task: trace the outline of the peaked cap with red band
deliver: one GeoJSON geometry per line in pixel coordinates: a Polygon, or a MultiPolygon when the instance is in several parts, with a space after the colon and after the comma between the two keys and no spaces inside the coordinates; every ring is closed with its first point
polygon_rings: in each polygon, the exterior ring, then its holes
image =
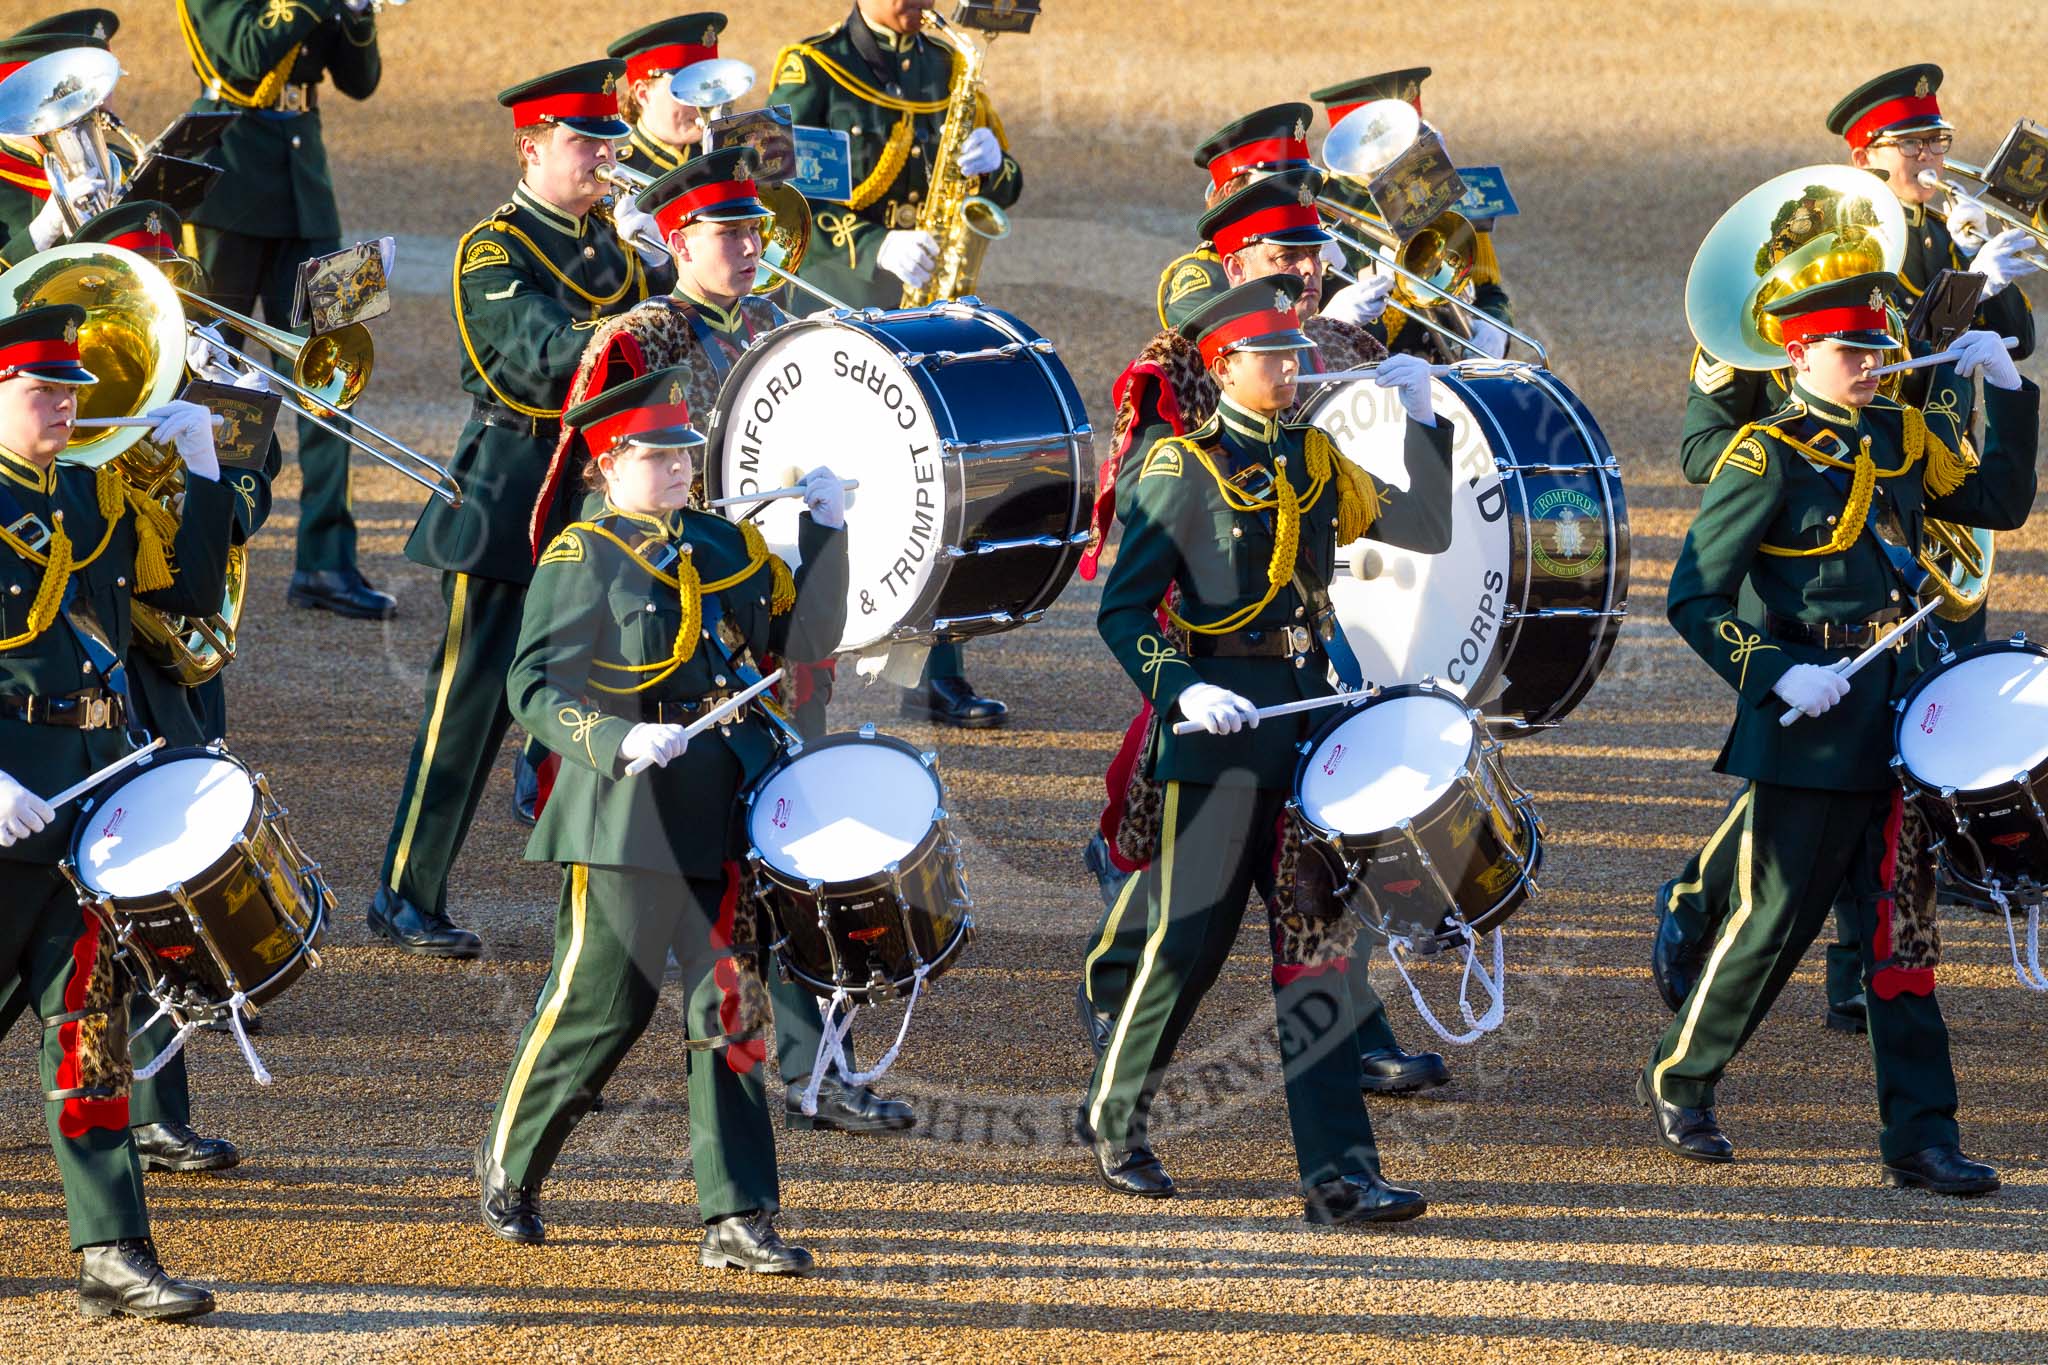
{"type": "Polygon", "coordinates": [[[1410,104],[1421,115],[1420,89],[1422,82],[1432,74],[1432,68],[1424,66],[1385,72],[1326,87],[1312,92],[1311,98],[1325,107],[1332,126],[1362,104],[1383,99],[1399,99],[1410,104]]]}
{"type": "Polygon", "coordinates": [[[774,214],[759,198],[756,179],[759,163],[758,153],[749,146],[736,146],[705,153],[658,177],[635,201],[641,210],[653,215],[664,236],[694,221],[728,222],[767,219],[774,214]]]}
{"type": "Polygon", "coordinates": [[[497,102],[511,110],[515,128],[524,128],[545,122],[559,123],[584,136],[613,140],[630,136],[631,128],[618,117],[616,87],[625,67],[614,58],[586,62],[555,71],[499,92],[497,102]]]}
{"type": "Polygon", "coordinates": [[[75,305],[45,305],[0,318],[0,380],[22,374],[53,383],[80,385],[97,383],[97,377],[80,364],[79,336],[87,317],[85,309],[75,305]]]}
{"type": "Polygon", "coordinates": [[[1198,229],[1201,239],[1212,244],[1219,255],[1227,256],[1254,242],[1272,242],[1292,246],[1320,245],[1334,240],[1322,225],[1315,198],[1324,181],[1321,173],[1313,169],[1283,171],[1254,181],[1221,200],[1199,219],[1198,229]]]}
{"type": "Polygon", "coordinates": [[[1298,351],[1315,345],[1300,329],[1296,311],[1304,286],[1299,276],[1289,273],[1255,279],[1223,292],[1190,316],[1179,330],[1198,347],[1205,365],[1213,365],[1218,358],[1235,351],[1298,351]]]}
{"type": "Polygon", "coordinates": [[[1307,104],[1297,102],[1270,106],[1239,118],[1205,139],[1194,153],[1195,164],[1209,171],[1213,189],[1219,189],[1242,171],[1267,171],[1310,167],[1312,163],[1306,138],[1313,111],[1307,104]]]}
{"type": "Polygon", "coordinates": [[[670,367],[633,378],[570,408],[563,414],[563,422],[580,430],[593,459],[625,443],[654,448],[684,448],[704,445],[706,437],[692,425],[685,397],[690,379],[686,367],[670,367]]]}
{"type": "Polygon", "coordinates": [[[86,220],[71,239],[76,242],[96,242],[131,250],[155,261],[180,255],[177,240],[183,228],[179,216],[165,204],[150,199],[122,202],[86,220]]]}
{"type": "Polygon", "coordinates": [[[696,12],[644,26],[610,44],[607,55],[624,61],[624,79],[630,82],[671,74],[698,62],[718,58],[718,40],[728,21],[726,14],[715,12],[696,12]]]}
{"type": "Polygon", "coordinates": [[[80,48],[106,49],[119,24],[119,17],[109,9],[90,8],[69,11],[37,21],[0,40],[0,81],[27,62],[53,53],[80,48]]]}
{"type": "Polygon", "coordinates": [[[1929,62],[1893,70],[1865,83],[1835,105],[1826,118],[1829,133],[1844,137],[1852,149],[1864,149],[1880,136],[1920,130],[1948,130],[1953,127],[1941,114],[1936,96],[1943,79],[1942,68],[1929,62]]]}
{"type": "Polygon", "coordinates": [[[1900,342],[1887,331],[1887,306],[1897,302],[1899,288],[1896,276],[1883,272],[1869,272],[1803,289],[1767,305],[1763,311],[1778,322],[1782,343],[1831,340],[1862,349],[1887,350],[1898,348],[1900,342]]]}

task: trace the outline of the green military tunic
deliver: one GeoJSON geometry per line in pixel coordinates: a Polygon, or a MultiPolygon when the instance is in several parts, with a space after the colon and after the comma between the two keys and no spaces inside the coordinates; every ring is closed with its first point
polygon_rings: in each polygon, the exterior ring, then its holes
{"type": "MultiPolygon", "coordinates": [[[[138,599],[177,613],[195,613],[220,600],[225,572],[231,494],[217,482],[193,479],[166,550],[169,584],[141,592],[136,583],[140,531],[122,496],[94,471],[60,464],[47,471],[0,449],[0,605],[0,698],[60,698],[107,693],[109,665],[125,656],[131,642],[130,603],[138,599]],[[64,609],[40,628],[32,616],[53,548],[42,539],[62,524],[73,562],[64,609]]],[[[0,852],[0,900],[12,908],[0,920],[0,978],[20,974],[40,1017],[88,1016],[45,1029],[41,1070],[45,1091],[100,1089],[100,1078],[84,1074],[80,1035],[125,988],[93,979],[99,932],[55,867],[66,856],[81,802],[59,808],[49,828],[0,852]]],[[[63,1182],[73,1247],[149,1235],[139,1169],[129,1133],[129,1098],[94,1098],[90,1093],[46,1102],[46,1119],[63,1182]]],[[[31,789],[47,797],[117,758],[131,746],[121,726],[84,729],[39,723],[0,713],[0,765],[31,789]]]]}
{"type": "Polygon", "coordinates": [[[30,146],[12,139],[0,138],[0,269],[18,263],[34,253],[35,247],[29,231],[31,222],[46,204],[50,190],[41,168],[41,159],[30,146]]]}
{"type": "Polygon", "coordinates": [[[560,412],[590,333],[608,316],[638,304],[668,283],[668,266],[651,276],[638,254],[621,243],[604,209],[577,218],[545,202],[521,184],[507,201],[460,239],[453,263],[452,307],[462,348],[461,381],[473,408],[457,439],[451,468],[465,498],[460,509],[429,500],[406,545],[411,560],[440,570],[448,624],[429,668],[423,714],[385,853],[383,887],[432,915],[444,914],[448,876],[511,720],[503,692],[533,561],[529,524],[556,441],[560,412]]]}
{"type": "MultiPolygon", "coordinates": [[[[1117,660],[1163,717],[1173,717],[1182,692],[1199,682],[1221,686],[1262,706],[1330,693],[1325,634],[1335,626],[1326,595],[1339,542],[1364,530],[1433,553],[1448,544],[1451,427],[1408,427],[1408,492],[1392,489],[1342,459],[1320,431],[1247,412],[1225,399],[1210,422],[1185,437],[1157,442],[1143,462],[1099,615],[1099,630],[1117,660]],[[1195,626],[1185,654],[1163,634],[1155,615],[1170,586],[1179,588],[1178,616],[1195,626]],[[1227,634],[1251,648],[1282,648],[1293,652],[1216,658],[1212,642],[1227,634]],[[1275,536],[1292,529],[1296,545],[1290,564],[1275,561],[1275,536]]],[[[1226,960],[1258,868],[1272,862],[1277,827],[1313,717],[1280,717],[1234,735],[1175,736],[1163,722],[1155,749],[1142,760],[1164,785],[1166,807],[1159,855],[1124,884],[1117,916],[1143,907],[1146,944],[1091,1082],[1084,1117],[1103,1140],[1145,1146],[1153,1101],[1181,1034],[1226,960]]],[[[1276,972],[1273,989],[1282,1031],[1291,1127],[1303,1186],[1378,1167],[1360,1090],[1355,1005],[1341,971],[1276,972]]]]}
{"type": "MultiPolygon", "coordinates": [[[[894,308],[901,300],[904,284],[877,265],[876,254],[888,230],[913,228],[929,187],[929,164],[943,127],[954,67],[952,51],[924,36],[907,38],[870,29],[856,11],[837,28],[785,48],[777,57],[768,104],[789,104],[796,124],[849,133],[854,194],[847,204],[813,200],[816,232],[798,274],[850,306],[894,308]]],[[[1022,190],[1021,170],[1007,153],[999,169],[982,178],[978,192],[1005,209],[1015,204],[1022,190]]],[[[1001,126],[983,102],[981,120],[1001,134],[1001,126]]]]}
{"type": "Polygon", "coordinates": [[[684,164],[696,154],[701,144],[673,147],[636,123],[627,141],[615,145],[615,160],[619,166],[653,177],[657,177],[684,164]]]}
{"type": "Polygon", "coordinates": [[[685,723],[746,684],[737,668],[769,654],[816,652],[836,639],[842,625],[847,567],[844,535],[801,519],[795,605],[778,603],[774,557],[751,548],[738,527],[711,513],[684,512],[665,519],[625,513],[607,505],[596,518],[573,524],[548,546],[535,573],[507,690],[519,722],[564,759],[560,776],[527,847],[528,859],[565,864],[554,964],[522,1036],[486,1142],[486,1155],[516,1185],[539,1186],[580,1116],[653,1016],[667,959],[672,951],[684,972],[690,1054],[691,1150],[703,1220],[778,1206],[774,1151],[756,1050],[731,1036],[747,1028],[734,953],[737,906],[733,815],[745,784],[765,771],[777,752],[773,731],[756,710],[695,738],[685,753],[664,767],[629,777],[619,748],[640,720],[685,723]]]}
{"type": "Polygon", "coordinates": [[[1890,891],[1881,878],[1895,860],[1900,795],[1891,772],[1893,703],[1932,658],[1924,636],[1881,656],[1854,677],[1848,697],[1822,716],[1782,727],[1773,685],[1796,663],[1831,665],[1855,651],[1803,642],[1797,632],[1821,624],[1878,621],[1910,607],[1885,542],[1910,552],[1928,515],[2005,530],[2023,522],[2033,497],[2038,390],[2025,383],[2019,391],[1985,390],[1990,442],[1979,468],[1925,427],[1917,411],[1880,398],[1858,414],[1794,389],[1786,407],[1731,442],[1717,464],[1674,571],[1667,608],[1674,627],[1738,694],[1737,716],[1716,768],[1749,781],[1746,801],[1724,821],[1721,837],[1737,850],[1731,906],[1698,982],[1653,1054],[1647,1077],[1665,1102],[1709,1107],[1719,1077],[1783,988],[1845,881],[1848,885],[1878,1080],[1883,1152],[1887,1161],[1956,1139],[1954,1080],[1931,972],[1904,970],[1889,961],[1890,891]]]}

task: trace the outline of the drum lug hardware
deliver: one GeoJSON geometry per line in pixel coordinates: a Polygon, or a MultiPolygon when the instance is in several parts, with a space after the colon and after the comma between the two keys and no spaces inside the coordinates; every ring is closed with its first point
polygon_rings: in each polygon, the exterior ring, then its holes
{"type": "Polygon", "coordinates": [[[857,732],[860,738],[867,740],[875,739],[877,733],[875,725],[870,722],[861,724],[857,732]]]}
{"type": "Polygon", "coordinates": [[[936,751],[924,750],[919,752],[919,760],[928,769],[933,767],[936,761],[937,756],[936,751]]]}

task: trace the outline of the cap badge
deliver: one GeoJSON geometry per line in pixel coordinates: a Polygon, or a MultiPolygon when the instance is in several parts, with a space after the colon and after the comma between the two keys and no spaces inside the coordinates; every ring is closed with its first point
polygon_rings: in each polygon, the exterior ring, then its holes
{"type": "Polygon", "coordinates": [[[1401,98],[1408,102],[1413,103],[1419,99],[1419,82],[1411,81],[1404,86],[1401,98]]]}
{"type": "Polygon", "coordinates": [[[613,92],[617,81],[616,73],[607,73],[601,87],[601,93],[609,94],[613,92]]]}
{"type": "Polygon", "coordinates": [[[1307,129],[1305,123],[1298,119],[1293,127],[1293,138],[1300,141],[1306,137],[1307,129]]]}
{"type": "Polygon", "coordinates": [[[671,384],[668,394],[668,401],[670,405],[679,405],[683,402],[685,395],[684,386],[681,380],[674,380],[671,384]]]}
{"type": "Polygon", "coordinates": [[[1293,301],[1285,290],[1276,289],[1274,295],[1274,306],[1277,311],[1288,311],[1294,307],[1293,301]]]}
{"type": "Polygon", "coordinates": [[[1884,292],[1881,287],[1873,287],[1869,296],[1869,307],[1874,310],[1883,310],[1886,301],[1884,292]]]}
{"type": "Polygon", "coordinates": [[[152,211],[145,220],[145,228],[148,233],[155,236],[166,235],[162,218],[158,213],[152,211]]]}
{"type": "Polygon", "coordinates": [[[707,26],[703,33],[700,45],[707,47],[715,46],[720,32],[716,26],[707,26]]]}
{"type": "Polygon", "coordinates": [[[1300,205],[1307,206],[1315,202],[1315,195],[1313,189],[1306,185],[1299,187],[1297,198],[1300,205]]]}
{"type": "Polygon", "coordinates": [[[64,340],[67,345],[76,345],[79,334],[79,325],[75,322],[67,322],[64,333],[64,340]]]}
{"type": "Polygon", "coordinates": [[[109,38],[103,21],[95,21],[91,36],[95,40],[103,42],[109,38]]]}

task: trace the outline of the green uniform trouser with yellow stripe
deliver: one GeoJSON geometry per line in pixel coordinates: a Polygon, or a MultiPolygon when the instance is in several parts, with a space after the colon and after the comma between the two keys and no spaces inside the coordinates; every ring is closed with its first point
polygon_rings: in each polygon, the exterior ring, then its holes
{"type": "Polygon", "coordinates": [[[1846,882],[1863,986],[1867,988],[1869,1037],[1876,1071],[1883,1157],[1888,1160],[1957,1140],[1956,1092],[1945,1027],[1929,974],[1908,973],[1887,965],[1899,802],[1896,792],[1842,792],[1752,783],[1734,838],[1733,898],[1696,985],[1654,1050],[1650,1078],[1662,1100],[1687,1107],[1711,1106],[1720,1076],[1762,1021],[1822,926],[1829,908],[1846,882]]]}
{"type": "MultiPolygon", "coordinates": [[[[62,1183],[72,1248],[150,1235],[141,1172],[125,1113],[113,1111],[116,1122],[85,1127],[78,1118],[89,1111],[78,1102],[51,1101],[45,1101],[46,1125],[62,1183]]],[[[53,868],[0,860],[0,973],[20,973],[39,1018],[54,1018],[79,1007],[66,997],[84,958],[89,970],[94,950],[80,941],[93,927],[70,887],[53,868]]],[[[40,1068],[43,1091],[58,1090],[66,1059],[67,1028],[43,1027],[40,1068]]]]}
{"type": "MultiPolygon", "coordinates": [[[[1288,793],[1242,785],[1215,786],[1168,782],[1159,856],[1127,882],[1124,895],[1146,912],[1147,938],[1114,1031],[1090,1081],[1087,1118],[1102,1140],[1146,1146],[1153,1102],[1181,1036],[1227,960],[1239,930],[1256,869],[1274,858],[1276,824],[1288,793]]],[[[1283,985],[1275,973],[1274,997],[1290,1124],[1303,1186],[1379,1168],[1377,1152],[1363,1100],[1348,977],[1359,970],[1355,962],[1349,971],[1300,976],[1283,985]]]]}
{"type": "MultiPolygon", "coordinates": [[[[1703,953],[1733,907],[1740,828],[1751,796],[1747,787],[1733,797],[1708,841],[1694,854],[1677,877],[1660,888],[1660,905],[1669,912],[1686,940],[1703,953]]],[[[1855,911],[1846,885],[1834,903],[1835,938],[1825,949],[1826,998],[1831,1006],[1842,1006],[1861,991],[1862,964],[1855,926],[1855,911]]]]}
{"type": "MultiPolygon", "coordinates": [[[[719,983],[719,964],[730,961],[729,950],[712,944],[715,919],[724,888],[721,880],[572,865],[565,872],[552,968],[514,1051],[512,1068],[486,1138],[486,1152],[514,1185],[540,1186],[570,1133],[654,1015],[667,962],[672,952],[681,970],[687,1036],[694,1040],[719,1038],[727,987],[719,983]]],[[[756,1209],[773,1212],[780,1208],[774,1142],[758,1061],[742,1074],[730,1064],[728,1048],[688,1051],[690,1146],[700,1214],[705,1222],[756,1209]]]]}
{"type": "Polygon", "coordinates": [[[427,673],[424,712],[408,765],[383,864],[382,884],[424,911],[444,916],[450,870],[469,829],[511,722],[505,683],[519,636],[526,585],[444,571],[441,586],[448,613],[444,636],[427,673]]]}

